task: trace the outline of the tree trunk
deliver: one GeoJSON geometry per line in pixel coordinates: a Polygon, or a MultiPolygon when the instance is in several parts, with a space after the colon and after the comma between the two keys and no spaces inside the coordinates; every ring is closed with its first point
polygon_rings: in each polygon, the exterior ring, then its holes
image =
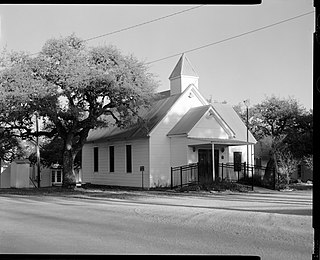
{"type": "Polygon", "coordinates": [[[267,164],[264,176],[263,177],[263,182],[268,185],[273,181],[273,168],[275,167],[274,158],[272,157],[271,156],[267,164]]]}
{"type": "Polygon", "coordinates": [[[75,157],[71,150],[65,150],[63,154],[63,187],[72,188],[74,188],[76,185],[76,181],[74,169],[74,157],[75,157]]]}

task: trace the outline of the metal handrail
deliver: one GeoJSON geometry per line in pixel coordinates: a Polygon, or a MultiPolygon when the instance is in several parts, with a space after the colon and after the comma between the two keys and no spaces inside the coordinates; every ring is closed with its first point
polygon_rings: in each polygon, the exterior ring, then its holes
{"type": "MultiPolygon", "coordinates": [[[[227,181],[246,183],[251,186],[257,186],[262,185],[262,187],[268,187],[276,190],[276,186],[279,182],[279,174],[274,167],[269,167],[258,165],[251,164],[241,163],[241,167],[234,168],[235,164],[231,162],[227,163],[219,163],[218,166],[220,170],[220,178],[216,181],[225,180],[229,180],[227,181]],[[271,175],[267,177],[272,179],[262,180],[262,176],[264,176],[267,170],[272,171],[271,175]]],[[[191,164],[171,167],[171,188],[176,187],[182,187],[187,185],[195,184],[199,184],[199,163],[193,163],[191,164]]]]}
{"type": "Polygon", "coordinates": [[[191,164],[173,167],[171,167],[171,185],[170,183],[171,188],[178,186],[182,187],[182,186],[191,184],[196,183],[198,183],[198,169],[199,164],[197,163],[193,163],[191,164]],[[176,185],[174,185],[174,173],[176,173],[177,171],[178,173],[177,177],[178,177],[180,183],[176,185]],[[194,178],[189,179],[188,172],[191,171],[191,177],[195,177],[196,176],[195,181],[194,178]],[[183,181],[183,179],[186,179],[186,182],[183,181]],[[192,176],[193,173],[196,174],[196,175],[192,176]],[[193,172],[195,169],[197,172],[193,172]],[[184,174],[188,173],[187,174],[187,175],[184,174]]]}

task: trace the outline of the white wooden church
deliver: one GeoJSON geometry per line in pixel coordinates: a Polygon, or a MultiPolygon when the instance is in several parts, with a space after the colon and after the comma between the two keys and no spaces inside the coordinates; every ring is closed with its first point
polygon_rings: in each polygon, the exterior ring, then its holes
{"type": "Polygon", "coordinates": [[[202,167],[202,181],[211,182],[222,176],[217,163],[233,163],[235,156],[241,157],[241,162],[247,162],[247,144],[249,164],[253,164],[254,152],[253,146],[257,142],[249,131],[248,143],[246,126],[234,110],[231,105],[218,103],[210,104],[200,93],[201,88],[198,84],[199,77],[187,57],[183,53],[170,76],[170,89],[159,93],[160,97],[147,112],[141,115],[147,122],[147,127],[137,126],[128,129],[110,128],[92,130],[89,134],[87,141],[82,150],[82,182],[103,185],[141,187],[148,188],[171,185],[171,167],[198,163],[209,167],[202,167]]]}

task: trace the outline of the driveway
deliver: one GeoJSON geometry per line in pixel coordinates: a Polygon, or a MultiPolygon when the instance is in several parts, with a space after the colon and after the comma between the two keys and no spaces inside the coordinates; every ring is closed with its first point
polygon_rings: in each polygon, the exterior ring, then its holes
{"type": "Polygon", "coordinates": [[[98,195],[80,194],[60,196],[56,195],[44,196],[4,194],[0,194],[0,253],[103,254],[206,254],[258,255],[265,259],[310,259],[313,249],[313,230],[311,226],[312,191],[272,192],[260,190],[253,193],[212,193],[198,194],[194,193],[172,194],[157,192],[125,192],[111,191],[98,195]]]}

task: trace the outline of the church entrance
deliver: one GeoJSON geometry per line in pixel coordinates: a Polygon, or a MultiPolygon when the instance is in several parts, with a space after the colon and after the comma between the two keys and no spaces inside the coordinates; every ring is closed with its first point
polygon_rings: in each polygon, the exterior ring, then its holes
{"type": "MultiPolygon", "coordinates": [[[[213,183],[213,176],[212,172],[213,168],[212,151],[212,149],[199,149],[198,151],[199,165],[199,183],[202,184],[209,184],[213,183]]],[[[216,181],[219,177],[219,150],[214,149],[214,155],[215,179],[216,181]]]]}

